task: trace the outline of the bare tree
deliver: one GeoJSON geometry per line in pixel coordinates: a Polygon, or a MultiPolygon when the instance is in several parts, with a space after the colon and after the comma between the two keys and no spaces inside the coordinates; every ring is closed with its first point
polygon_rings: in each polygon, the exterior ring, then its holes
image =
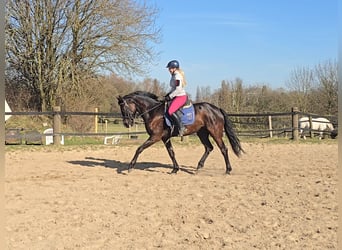
{"type": "Polygon", "coordinates": [[[319,103],[322,107],[324,109],[319,111],[326,114],[331,115],[337,115],[338,109],[338,91],[337,68],[337,63],[335,62],[328,61],[322,64],[318,64],[315,68],[315,75],[317,79],[317,87],[319,95],[317,96],[316,103],[319,103]]]}
{"type": "Polygon", "coordinates": [[[198,102],[211,102],[212,100],[212,95],[210,86],[206,86],[202,87],[198,86],[196,90],[196,94],[195,101],[198,102]]]}
{"type": "Polygon", "coordinates": [[[233,81],[222,81],[221,84],[221,88],[217,90],[218,100],[218,106],[219,106],[229,112],[239,112],[242,106],[244,97],[243,92],[242,79],[238,78],[237,78],[233,81]]]}
{"type": "Polygon", "coordinates": [[[304,67],[300,68],[300,67],[292,71],[289,81],[287,82],[287,86],[291,92],[293,97],[292,104],[293,106],[297,106],[301,111],[305,112],[309,111],[310,107],[309,95],[312,90],[314,86],[314,75],[312,70],[308,68],[304,67]]]}
{"type": "Polygon", "coordinates": [[[7,6],[6,43],[7,59],[7,72],[11,72],[14,77],[13,82],[19,82],[34,95],[38,97],[36,100],[36,108],[46,107],[50,101],[48,93],[54,85],[50,82],[54,77],[50,68],[54,67],[56,58],[54,58],[52,54],[56,49],[52,43],[57,44],[61,42],[55,34],[59,33],[57,30],[57,25],[62,14],[63,8],[62,4],[48,1],[32,1],[24,0],[22,1],[8,1],[7,6]],[[61,10],[59,13],[57,9],[61,10]]]}
{"type": "Polygon", "coordinates": [[[157,79],[145,78],[143,81],[137,84],[137,89],[140,90],[148,91],[153,93],[160,97],[164,96],[167,92],[169,87],[164,83],[165,84],[160,83],[157,79]]]}
{"type": "Polygon", "coordinates": [[[243,105],[244,100],[243,85],[242,87],[243,82],[241,78],[236,78],[234,82],[230,83],[232,84],[232,105],[235,112],[240,112],[243,105]]]}
{"type": "Polygon", "coordinates": [[[221,87],[218,92],[218,106],[227,111],[230,110],[230,97],[231,99],[230,92],[231,92],[229,82],[223,80],[221,83],[221,87]]]}
{"type": "Polygon", "coordinates": [[[287,84],[290,90],[290,95],[292,98],[292,106],[297,106],[301,111],[319,114],[333,115],[337,115],[337,99],[338,93],[337,66],[336,62],[327,61],[326,63],[316,65],[314,69],[304,68],[299,68],[292,72],[290,80],[287,84]]]}
{"type": "Polygon", "coordinates": [[[155,19],[158,13],[157,9],[142,3],[131,0],[49,0],[9,0],[7,4],[7,18],[6,33],[7,69],[16,72],[15,76],[20,77],[25,83],[39,98],[38,109],[43,110],[50,109],[55,103],[57,98],[64,99],[73,95],[77,96],[85,94],[82,90],[82,83],[102,72],[109,71],[131,75],[144,73],[146,68],[153,59],[156,54],[151,44],[159,42],[160,30],[155,27],[155,19]]]}
{"type": "Polygon", "coordinates": [[[197,86],[196,91],[195,98],[195,102],[200,102],[201,98],[202,100],[202,95],[201,90],[199,86],[197,86]]]}

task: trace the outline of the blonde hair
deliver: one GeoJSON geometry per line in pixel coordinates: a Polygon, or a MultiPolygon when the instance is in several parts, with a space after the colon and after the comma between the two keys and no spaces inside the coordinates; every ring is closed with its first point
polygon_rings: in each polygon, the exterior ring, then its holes
{"type": "Polygon", "coordinates": [[[184,71],[182,69],[178,68],[177,70],[181,75],[183,79],[182,83],[183,87],[185,87],[187,83],[186,80],[184,71]]]}

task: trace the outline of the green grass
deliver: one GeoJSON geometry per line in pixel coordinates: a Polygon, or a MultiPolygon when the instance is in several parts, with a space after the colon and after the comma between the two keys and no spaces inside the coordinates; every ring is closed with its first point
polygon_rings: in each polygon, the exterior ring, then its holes
{"type": "Polygon", "coordinates": [[[249,143],[257,143],[276,144],[289,144],[293,143],[300,144],[337,144],[339,140],[335,139],[328,139],[330,138],[319,140],[317,137],[313,138],[308,138],[305,140],[301,138],[296,141],[295,141],[290,138],[281,137],[277,138],[278,137],[270,138],[264,138],[246,137],[240,137],[240,141],[242,142],[249,143]]]}
{"type": "MultiPolygon", "coordinates": [[[[131,139],[125,134],[117,145],[104,145],[104,136],[99,136],[93,137],[87,136],[66,136],[64,139],[65,145],[24,145],[26,144],[18,145],[5,145],[5,152],[19,151],[23,150],[28,151],[58,151],[81,150],[99,150],[110,147],[121,147],[125,146],[137,148],[139,146],[147,139],[147,134],[143,135],[139,134],[137,139],[131,139]]],[[[306,140],[301,139],[297,141],[294,141],[288,138],[263,138],[241,137],[240,140],[242,144],[246,143],[257,144],[278,144],[282,145],[287,144],[334,144],[338,145],[338,140],[334,139],[326,139],[320,140],[317,138],[309,138],[306,140]]],[[[183,146],[189,147],[201,145],[200,141],[196,135],[192,135],[190,136],[184,137],[182,142],[180,137],[176,137],[170,138],[174,147],[183,146]]],[[[152,147],[164,148],[163,142],[158,142],[152,147]]],[[[227,137],[225,137],[224,141],[227,146],[230,147],[229,142],[227,137]]],[[[216,144],[211,137],[212,144],[216,147],[216,144]]]]}
{"type": "MultiPolygon", "coordinates": [[[[48,145],[24,145],[25,141],[23,140],[23,145],[7,145],[5,148],[6,151],[19,150],[25,150],[27,149],[32,150],[49,149],[61,147],[71,149],[76,147],[80,148],[87,147],[98,147],[102,146],[107,147],[113,145],[104,145],[104,135],[99,136],[64,136],[64,146],[48,145]]],[[[148,137],[144,124],[135,125],[133,128],[127,129],[121,124],[116,124],[112,122],[108,122],[107,124],[103,123],[98,123],[97,130],[98,133],[108,133],[109,136],[115,133],[129,133],[122,136],[122,138],[118,146],[140,146],[148,137]],[[130,135],[137,135],[138,139],[131,139],[130,135]],[[137,132],[143,132],[143,134],[134,134],[137,132]]],[[[23,136],[27,130],[36,130],[42,133],[46,128],[51,127],[47,119],[25,116],[13,117],[6,122],[6,128],[25,128],[20,132],[23,136]],[[49,126],[43,126],[44,123],[46,124],[49,126]]],[[[332,139],[326,139],[320,140],[316,137],[305,140],[301,139],[294,141],[289,138],[282,137],[266,138],[245,137],[241,136],[239,138],[242,143],[255,143],[278,144],[289,144],[293,143],[304,144],[337,144],[338,140],[332,139]]],[[[186,137],[185,136],[182,142],[179,136],[171,139],[173,144],[186,146],[197,145],[202,145],[199,139],[196,134],[186,137]]],[[[62,129],[62,133],[73,133],[69,127],[63,124],[62,129]]],[[[224,136],[224,140],[227,146],[229,145],[228,138],[224,136]]],[[[164,147],[162,143],[157,143],[156,146],[164,147]]],[[[216,145],[211,137],[211,141],[216,148],[216,145]]],[[[95,133],[95,127],[92,131],[88,131],[91,133],[95,133]]]]}

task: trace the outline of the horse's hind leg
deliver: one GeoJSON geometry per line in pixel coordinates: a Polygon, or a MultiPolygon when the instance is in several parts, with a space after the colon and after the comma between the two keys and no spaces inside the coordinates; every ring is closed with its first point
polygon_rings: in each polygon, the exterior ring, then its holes
{"type": "Polygon", "coordinates": [[[200,160],[198,163],[197,170],[203,168],[204,164],[205,161],[210,153],[213,149],[213,145],[211,143],[209,139],[209,134],[208,130],[207,130],[203,128],[197,132],[197,134],[205,148],[205,151],[200,160]]]}
{"type": "Polygon", "coordinates": [[[179,166],[175,158],[175,154],[173,149],[172,144],[170,140],[170,138],[166,139],[168,140],[163,140],[164,144],[166,147],[169,155],[173,163],[173,169],[171,173],[174,174],[178,172],[179,168],[179,166]]]}
{"type": "Polygon", "coordinates": [[[229,159],[228,152],[228,150],[223,141],[222,140],[222,145],[220,147],[221,152],[223,155],[225,160],[226,166],[226,174],[230,174],[230,173],[232,169],[229,159]]]}
{"type": "Polygon", "coordinates": [[[212,135],[216,143],[220,149],[221,152],[224,158],[226,165],[226,174],[230,174],[230,173],[232,169],[229,159],[228,152],[228,150],[222,138],[223,136],[223,134],[214,134],[216,135],[212,135]]]}

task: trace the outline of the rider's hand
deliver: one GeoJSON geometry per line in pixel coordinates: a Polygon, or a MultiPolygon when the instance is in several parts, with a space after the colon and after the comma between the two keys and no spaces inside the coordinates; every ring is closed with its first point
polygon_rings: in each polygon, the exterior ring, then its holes
{"type": "Polygon", "coordinates": [[[170,101],[171,99],[169,95],[165,95],[167,96],[164,96],[164,100],[166,101],[170,101]]]}

